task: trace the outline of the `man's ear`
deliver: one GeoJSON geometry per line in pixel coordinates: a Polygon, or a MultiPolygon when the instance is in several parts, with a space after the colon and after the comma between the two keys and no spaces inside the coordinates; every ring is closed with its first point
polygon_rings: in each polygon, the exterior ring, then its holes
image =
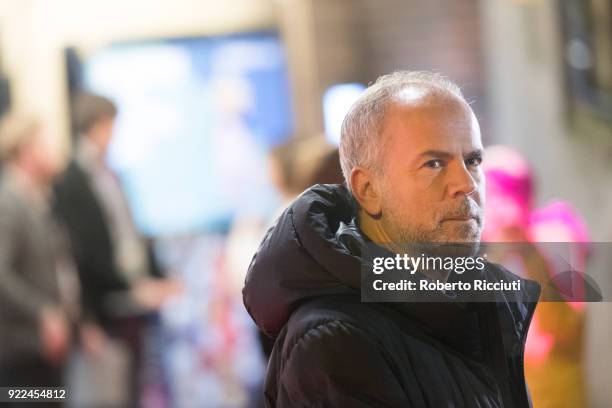
{"type": "Polygon", "coordinates": [[[380,190],[377,179],[373,171],[360,167],[355,167],[352,171],[350,179],[351,183],[351,188],[354,196],[363,210],[368,214],[374,218],[379,218],[382,212],[381,205],[381,199],[380,190]]]}

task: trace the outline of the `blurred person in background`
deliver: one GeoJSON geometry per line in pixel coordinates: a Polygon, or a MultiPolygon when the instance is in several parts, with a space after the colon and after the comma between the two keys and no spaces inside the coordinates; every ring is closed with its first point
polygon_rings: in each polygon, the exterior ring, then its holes
{"type": "Polygon", "coordinates": [[[344,184],[344,178],[342,174],[339,157],[339,150],[335,148],[326,154],[325,154],[317,167],[309,184],[311,185],[320,184],[344,184]]]}
{"type": "Polygon", "coordinates": [[[341,182],[342,177],[338,159],[338,150],[328,143],[321,134],[308,137],[293,136],[286,142],[272,148],[268,156],[268,174],[273,186],[278,193],[281,201],[279,208],[271,216],[265,217],[248,214],[236,217],[228,234],[227,254],[226,258],[231,276],[232,294],[239,296],[243,287],[245,274],[252,257],[266,231],[286,206],[302,192],[312,185],[320,183],[334,183],[341,182]]]}
{"type": "Polygon", "coordinates": [[[0,121],[0,156],[4,164],[0,186],[0,386],[60,386],[62,382],[62,370],[71,342],[71,327],[76,313],[68,298],[76,299],[78,289],[73,285],[71,294],[64,292],[67,275],[70,271],[62,267],[62,259],[58,251],[61,237],[53,220],[50,205],[51,182],[60,168],[52,153],[47,135],[41,122],[32,117],[10,114],[0,121]]]}
{"type": "MultiPolygon", "coordinates": [[[[487,183],[486,191],[487,203],[483,233],[483,241],[502,243],[520,243],[501,253],[488,252],[489,259],[510,267],[543,284],[550,283],[553,276],[568,270],[568,264],[557,262],[561,258],[554,254],[555,243],[563,242],[572,243],[568,246],[573,270],[584,271],[588,252],[585,244],[589,239],[585,224],[575,210],[568,204],[561,201],[553,201],[540,208],[533,209],[534,183],[532,172],[525,157],[512,148],[504,146],[491,146],[486,149],[484,167],[487,183]]],[[[527,338],[525,353],[525,375],[534,406],[539,408],[566,407],[587,407],[583,356],[584,330],[584,303],[556,301],[539,302],[527,338]]],[[[573,288],[579,300],[582,288],[578,282],[573,288]]]]}
{"type": "Polygon", "coordinates": [[[173,280],[163,279],[147,241],[139,234],[132,217],[118,177],[107,165],[106,154],[113,135],[113,127],[117,112],[115,104],[104,97],[84,93],[77,96],[73,109],[74,128],[77,134],[73,155],[67,167],[55,184],[55,211],[66,226],[72,243],[78,271],[82,282],[84,307],[92,311],[95,317],[112,337],[119,340],[128,347],[133,361],[129,364],[131,383],[130,392],[133,403],[138,397],[140,367],[142,355],[143,331],[150,319],[166,300],[180,291],[180,285],[173,280]]]}
{"type": "MultiPolygon", "coordinates": [[[[273,222],[289,203],[305,190],[315,184],[326,183],[334,184],[344,182],[339,162],[338,149],[328,143],[322,134],[312,136],[293,136],[287,141],[273,148],[270,152],[268,158],[268,173],[273,185],[281,197],[281,204],[279,208],[271,217],[264,219],[252,217],[238,217],[234,223],[228,236],[226,261],[232,277],[232,294],[239,297],[244,283],[245,274],[253,255],[266,232],[273,222]]],[[[266,359],[270,356],[273,344],[272,340],[259,331],[259,340],[266,359]]]]}
{"type": "Polygon", "coordinates": [[[294,199],[305,190],[315,184],[333,184],[343,182],[339,165],[338,150],[328,143],[321,134],[308,137],[293,137],[289,141],[274,148],[270,153],[268,163],[270,178],[275,187],[280,194],[283,202],[276,216],[294,199]]]}
{"type": "Polygon", "coordinates": [[[152,310],[158,309],[165,299],[176,291],[175,283],[153,278],[162,277],[148,243],[138,232],[133,220],[119,180],[106,163],[106,154],[112,138],[117,109],[113,102],[103,97],[90,94],[79,94],[74,105],[74,122],[77,138],[73,156],[64,172],[55,183],[56,203],[55,210],[67,227],[74,245],[78,269],[82,280],[85,301],[103,323],[110,318],[108,310],[108,295],[119,292],[127,293],[139,305],[152,310]]]}

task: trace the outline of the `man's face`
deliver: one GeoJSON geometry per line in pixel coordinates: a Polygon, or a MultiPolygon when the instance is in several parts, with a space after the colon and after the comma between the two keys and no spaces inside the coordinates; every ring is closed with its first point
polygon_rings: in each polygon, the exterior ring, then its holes
{"type": "Polygon", "coordinates": [[[30,168],[34,173],[39,182],[46,184],[51,183],[54,178],[61,169],[60,158],[56,148],[55,149],[50,136],[44,128],[40,128],[36,133],[22,151],[22,158],[27,161],[30,168]]]}
{"type": "Polygon", "coordinates": [[[382,171],[379,176],[383,227],[394,243],[466,243],[479,241],[482,223],[482,209],[484,197],[484,176],[480,167],[482,147],[478,122],[467,104],[451,96],[430,95],[415,101],[408,97],[392,104],[387,111],[382,138],[386,141],[382,153],[382,171]]]}
{"type": "Polygon", "coordinates": [[[109,147],[113,135],[113,131],[115,119],[114,117],[103,117],[94,124],[89,131],[89,135],[99,147],[104,154],[106,153],[109,147]]]}

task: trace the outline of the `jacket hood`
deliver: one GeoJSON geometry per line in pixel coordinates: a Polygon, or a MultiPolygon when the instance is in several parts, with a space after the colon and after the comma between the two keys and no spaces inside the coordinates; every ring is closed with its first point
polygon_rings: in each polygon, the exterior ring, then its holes
{"type": "Polygon", "coordinates": [[[360,297],[360,259],[357,242],[361,237],[355,225],[356,209],[352,197],[346,188],[340,185],[316,185],[302,193],[281,215],[265,236],[249,267],[243,290],[243,298],[246,308],[260,329],[269,336],[276,336],[290,316],[292,311],[303,301],[316,297],[326,295],[353,294],[360,297]]]}
{"type": "MultiPolygon", "coordinates": [[[[243,290],[243,299],[247,310],[258,326],[267,336],[276,337],[293,312],[301,303],[317,297],[329,295],[354,295],[359,300],[361,296],[361,250],[368,240],[361,233],[357,226],[357,207],[349,191],[344,186],[327,184],[313,186],[300,195],[282,214],[268,231],[250,265],[243,290]]],[[[419,302],[388,303],[387,305],[419,321],[438,337],[450,339],[457,336],[457,327],[467,326],[465,306],[455,302],[441,302],[433,304],[419,302]]],[[[503,302],[505,306],[503,312],[517,345],[524,339],[535,303],[503,302]]],[[[537,299],[539,294],[539,284],[523,279],[524,299],[537,299]]],[[[489,264],[494,274],[503,277],[518,278],[497,265],[489,264]]],[[[468,307],[473,309],[480,306],[474,303],[468,307]]]]}

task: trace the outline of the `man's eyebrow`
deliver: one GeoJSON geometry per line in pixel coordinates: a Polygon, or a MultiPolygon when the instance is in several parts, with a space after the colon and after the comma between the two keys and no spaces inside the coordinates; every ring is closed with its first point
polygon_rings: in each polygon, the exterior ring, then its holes
{"type": "MultiPolygon", "coordinates": [[[[430,157],[442,159],[451,159],[454,155],[450,152],[439,150],[427,150],[419,154],[418,158],[426,157],[430,157]]],[[[470,158],[477,157],[481,157],[483,154],[483,149],[476,149],[463,156],[470,158]]]]}
{"type": "Polygon", "coordinates": [[[444,159],[448,159],[452,158],[453,154],[452,153],[440,150],[428,150],[423,152],[418,155],[419,158],[424,157],[430,157],[444,159]]]}
{"type": "Polygon", "coordinates": [[[484,153],[483,149],[475,149],[467,154],[466,157],[470,158],[477,157],[482,157],[484,153]]]}

